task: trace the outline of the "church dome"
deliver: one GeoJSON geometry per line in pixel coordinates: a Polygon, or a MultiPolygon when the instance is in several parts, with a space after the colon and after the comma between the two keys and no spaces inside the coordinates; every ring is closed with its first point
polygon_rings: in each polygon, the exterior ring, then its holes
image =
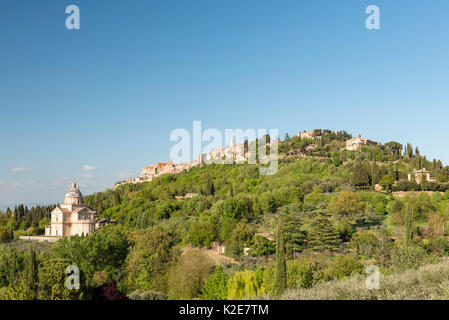
{"type": "Polygon", "coordinates": [[[82,202],[82,195],[79,189],[79,186],[74,182],[73,181],[71,189],[65,194],[65,204],[81,204],[82,202]]]}

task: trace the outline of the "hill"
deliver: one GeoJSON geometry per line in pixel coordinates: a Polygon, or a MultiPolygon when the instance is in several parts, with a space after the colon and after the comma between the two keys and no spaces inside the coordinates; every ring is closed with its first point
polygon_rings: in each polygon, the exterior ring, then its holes
{"type": "MultiPolygon", "coordinates": [[[[104,227],[90,237],[74,237],[60,240],[47,252],[40,253],[40,265],[45,275],[45,265],[58,258],[78,265],[85,276],[85,298],[94,286],[114,279],[120,289],[135,298],[147,297],[233,299],[279,293],[279,262],[285,261],[283,290],[338,285],[334,282],[363,272],[366,266],[376,264],[386,275],[435,262],[449,254],[448,230],[449,212],[449,169],[438,160],[429,161],[408,143],[405,147],[396,142],[381,144],[359,137],[354,138],[345,131],[313,130],[279,142],[279,166],[275,175],[259,175],[260,164],[226,164],[198,165],[178,173],[154,176],[149,182],[123,184],[114,189],[85,196],[85,202],[102,217],[117,220],[120,225],[104,227]],[[417,191],[402,197],[393,196],[396,191],[417,191]],[[220,259],[221,254],[232,259],[220,259]]],[[[0,216],[0,234],[4,241],[24,233],[39,232],[51,207],[36,210],[19,207],[0,216]],[[39,212],[39,217],[33,216],[32,212],[39,212]]],[[[22,262],[13,273],[0,263],[0,286],[7,287],[12,284],[11,294],[20,289],[20,273],[27,274],[27,264],[22,262]]],[[[5,261],[28,261],[28,254],[19,247],[0,248],[5,261]]]]}

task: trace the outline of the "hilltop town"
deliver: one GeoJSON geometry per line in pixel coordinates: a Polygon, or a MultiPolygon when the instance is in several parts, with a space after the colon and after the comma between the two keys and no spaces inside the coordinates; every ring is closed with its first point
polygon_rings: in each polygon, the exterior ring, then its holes
{"type": "MultiPolygon", "coordinates": [[[[213,149],[211,152],[198,155],[197,160],[185,163],[162,162],[158,162],[154,165],[147,166],[143,168],[139,177],[126,179],[126,180],[119,181],[114,184],[114,189],[125,184],[132,184],[152,181],[155,178],[165,174],[178,174],[190,170],[191,168],[205,164],[216,163],[242,163],[252,158],[255,158],[255,152],[251,151],[247,146],[245,149],[245,143],[235,143],[235,139],[231,139],[231,146],[227,146],[220,148],[213,149]]],[[[274,143],[278,143],[277,139],[267,143],[267,146],[271,147],[274,143]]]]}
{"type": "MultiPolygon", "coordinates": [[[[143,168],[139,177],[131,178],[125,180],[119,181],[114,184],[114,189],[125,184],[132,184],[152,181],[155,178],[165,174],[177,174],[188,171],[192,168],[203,164],[212,163],[226,163],[230,158],[232,163],[242,163],[255,156],[255,153],[248,149],[248,144],[245,149],[245,143],[240,143],[236,144],[232,138],[231,145],[226,147],[213,149],[211,152],[198,155],[197,160],[185,163],[162,162],[158,162],[154,165],[147,166],[143,168]]],[[[359,150],[365,146],[375,146],[381,144],[375,141],[364,138],[359,135],[346,139],[346,150],[353,151],[359,150]]],[[[329,130],[321,130],[317,129],[312,131],[308,131],[298,132],[297,138],[307,140],[321,140],[323,135],[330,133],[337,134],[333,131],[329,130]]],[[[319,146],[315,143],[311,143],[306,146],[304,151],[312,151],[319,146]]],[[[283,143],[278,140],[274,140],[267,143],[270,147],[275,143],[283,143]]]]}

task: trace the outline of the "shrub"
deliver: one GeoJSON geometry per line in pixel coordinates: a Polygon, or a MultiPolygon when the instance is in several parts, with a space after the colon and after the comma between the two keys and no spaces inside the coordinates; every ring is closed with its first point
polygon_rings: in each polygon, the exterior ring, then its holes
{"type": "Polygon", "coordinates": [[[438,261],[434,255],[430,254],[424,249],[420,247],[416,246],[402,246],[394,249],[391,260],[391,267],[396,271],[401,271],[409,269],[417,269],[425,264],[438,261]]]}
{"type": "Polygon", "coordinates": [[[329,279],[340,279],[351,276],[355,274],[359,274],[363,272],[364,268],[363,264],[356,258],[351,255],[346,255],[344,256],[339,256],[335,258],[325,270],[326,277],[329,279]]]}
{"type": "Polygon", "coordinates": [[[349,247],[354,249],[360,254],[365,255],[370,257],[373,256],[376,248],[379,244],[379,241],[372,231],[360,231],[354,234],[349,244],[349,247]]]}
{"type": "Polygon", "coordinates": [[[315,265],[303,258],[302,259],[298,259],[287,262],[287,288],[295,288],[300,287],[305,288],[309,288],[313,286],[315,282],[315,278],[314,276],[316,269],[315,265]]]}
{"type": "Polygon", "coordinates": [[[0,242],[6,242],[14,239],[14,235],[12,231],[7,229],[6,227],[2,226],[0,226],[0,242]]]}
{"type": "Polygon", "coordinates": [[[262,290],[262,284],[258,280],[255,272],[250,270],[245,270],[247,271],[238,272],[231,278],[229,279],[228,286],[228,300],[240,300],[244,298],[249,298],[260,295],[265,294],[262,290]]]}
{"type": "Polygon", "coordinates": [[[252,243],[250,247],[250,253],[251,255],[260,256],[264,256],[273,254],[275,251],[275,247],[272,241],[264,237],[257,235],[255,235],[253,239],[252,243]]]}
{"type": "Polygon", "coordinates": [[[167,295],[163,293],[151,290],[143,291],[142,291],[138,289],[128,295],[128,297],[132,300],[167,300],[167,295]]]}

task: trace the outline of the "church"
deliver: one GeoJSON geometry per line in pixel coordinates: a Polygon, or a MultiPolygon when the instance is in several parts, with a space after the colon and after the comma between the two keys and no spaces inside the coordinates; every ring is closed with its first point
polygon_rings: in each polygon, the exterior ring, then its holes
{"type": "Polygon", "coordinates": [[[83,198],[78,185],[74,182],[70,190],[65,194],[64,203],[54,209],[51,213],[51,225],[45,228],[45,236],[59,236],[90,235],[96,231],[96,226],[97,218],[95,214],[96,212],[87,207],[87,205],[83,203],[83,198]]]}

